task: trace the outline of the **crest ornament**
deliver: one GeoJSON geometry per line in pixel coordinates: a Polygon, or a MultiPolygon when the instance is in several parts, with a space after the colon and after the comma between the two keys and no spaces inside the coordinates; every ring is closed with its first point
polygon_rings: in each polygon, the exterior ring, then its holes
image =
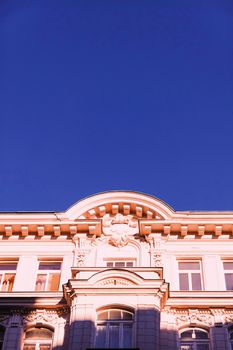
{"type": "Polygon", "coordinates": [[[115,217],[110,217],[110,215],[106,213],[103,217],[103,231],[104,235],[109,236],[110,236],[109,241],[109,243],[117,247],[122,247],[128,244],[130,237],[131,236],[132,236],[138,232],[138,224],[137,220],[134,219],[132,215],[128,215],[124,216],[124,215],[119,213],[114,216],[115,217]]]}

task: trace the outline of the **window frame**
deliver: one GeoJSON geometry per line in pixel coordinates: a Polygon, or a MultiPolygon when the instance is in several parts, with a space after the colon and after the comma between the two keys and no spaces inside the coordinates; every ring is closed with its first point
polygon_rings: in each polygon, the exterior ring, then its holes
{"type": "Polygon", "coordinates": [[[223,270],[224,274],[225,290],[228,291],[233,291],[233,288],[229,289],[227,287],[226,275],[232,275],[232,281],[233,279],[233,268],[231,269],[225,269],[224,267],[224,263],[232,263],[233,265],[233,260],[231,259],[223,259],[222,262],[223,270]]]}
{"type": "Polygon", "coordinates": [[[110,348],[110,336],[111,328],[109,328],[113,325],[118,325],[119,327],[119,333],[118,337],[119,343],[119,349],[123,348],[124,342],[124,325],[130,325],[132,333],[131,334],[131,344],[128,348],[134,348],[134,344],[135,340],[134,338],[135,326],[135,315],[133,311],[122,308],[113,307],[106,309],[102,309],[97,312],[96,327],[95,338],[94,345],[95,343],[95,348],[98,349],[97,344],[97,340],[98,326],[105,326],[106,335],[105,336],[105,342],[104,346],[100,346],[104,349],[106,349],[110,348]],[[111,311],[120,311],[122,316],[125,311],[125,313],[129,313],[132,317],[131,319],[123,318],[124,317],[118,318],[110,318],[110,317],[103,319],[98,319],[98,315],[102,313],[107,312],[109,316],[111,311]]]}
{"type": "Polygon", "coordinates": [[[18,260],[7,260],[3,259],[5,260],[0,260],[0,266],[1,268],[1,265],[8,265],[12,264],[16,265],[15,268],[16,269],[2,269],[0,268],[0,277],[1,275],[0,282],[0,292],[6,292],[4,293],[11,292],[12,292],[14,287],[15,279],[17,271],[18,265],[18,260]],[[6,290],[2,290],[3,284],[5,282],[5,278],[6,274],[9,274],[13,275],[13,280],[12,285],[8,284],[7,283],[7,288],[6,290]]]}
{"type": "Polygon", "coordinates": [[[201,291],[205,290],[204,285],[203,271],[202,260],[200,259],[185,259],[179,258],[178,260],[177,258],[178,268],[179,291],[201,291]],[[198,263],[199,265],[199,270],[197,269],[180,269],[179,267],[179,263],[198,263]],[[201,289],[194,289],[193,286],[192,278],[192,274],[198,274],[199,272],[200,277],[201,289]],[[181,289],[180,280],[180,275],[183,274],[187,274],[188,276],[188,289],[181,289]]]}
{"type": "Polygon", "coordinates": [[[31,327],[25,330],[24,335],[24,342],[23,340],[22,350],[26,349],[25,348],[25,344],[27,346],[32,345],[30,346],[35,346],[35,350],[40,350],[40,345],[49,345],[50,347],[50,349],[48,350],[52,350],[53,341],[54,333],[54,329],[51,328],[44,325],[43,325],[39,327],[35,325],[34,327],[31,327]],[[33,330],[34,329],[46,329],[50,331],[52,335],[51,339],[26,339],[26,333],[31,330],[33,330]]]}
{"type": "Polygon", "coordinates": [[[107,268],[129,268],[136,267],[136,259],[132,258],[126,258],[122,257],[124,258],[110,258],[104,259],[104,261],[105,263],[107,268]],[[117,263],[123,263],[126,265],[124,266],[116,266],[117,263]],[[127,266],[127,263],[132,263],[133,266],[127,266]],[[113,266],[107,266],[107,265],[111,263],[113,264],[113,266]]]}
{"type": "Polygon", "coordinates": [[[187,348],[187,350],[194,350],[198,350],[198,345],[207,344],[208,346],[208,350],[210,350],[210,343],[209,332],[205,329],[197,327],[188,327],[190,328],[185,328],[179,331],[180,349],[180,350],[186,350],[185,348],[182,349],[182,346],[190,346],[190,349],[187,348]],[[182,336],[181,338],[182,333],[189,331],[195,332],[195,330],[206,334],[207,335],[207,339],[203,339],[194,337],[192,341],[192,339],[188,340],[183,340],[182,342],[182,336]]]}
{"type": "Polygon", "coordinates": [[[38,260],[38,265],[36,277],[35,286],[35,291],[40,292],[54,292],[59,291],[60,287],[61,280],[62,262],[62,260],[60,259],[53,260],[47,259],[42,259],[38,260]],[[57,288],[54,290],[48,289],[48,288],[50,277],[50,276],[54,274],[59,275],[59,279],[57,288]],[[42,275],[46,276],[45,285],[43,289],[37,289],[38,279],[40,275],[42,275]],[[60,269],[41,269],[40,271],[40,264],[46,264],[51,265],[60,264],[60,269]]]}

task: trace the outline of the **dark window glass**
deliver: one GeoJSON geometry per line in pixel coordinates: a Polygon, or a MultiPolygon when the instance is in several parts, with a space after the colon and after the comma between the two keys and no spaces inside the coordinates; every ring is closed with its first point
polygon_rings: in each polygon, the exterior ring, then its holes
{"type": "Polygon", "coordinates": [[[223,263],[224,267],[224,270],[233,270],[233,262],[225,262],[223,263]]]}
{"type": "Polygon", "coordinates": [[[198,262],[179,262],[179,269],[182,270],[199,270],[200,268],[200,263],[198,262]]]}
{"type": "Polygon", "coordinates": [[[113,267],[113,262],[107,262],[106,266],[109,267],[113,267]]]}
{"type": "Polygon", "coordinates": [[[16,270],[17,266],[17,263],[0,263],[0,270],[16,270]]]}
{"type": "Polygon", "coordinates": [[[189,286],[188,275],[187,273],[180,273],[179,276],[180,290],[189,290],[189,286]]]}
{"type": "Polygon", "coordinates": [[[200,273],[193,273],[191,274],[192,282],[192,290],[202,290],[201,282],[201,278],[200,273]]]}
{"type": "Polygon", "coordinates": [[[225,277],[226,287],[227,290],[233,290],[233,273],[225,273],[225,277]]]}
{"type": "Polygon", "coordinates": [[[115,267],[125,267],[125,262],[115,262],[115,267]]]}
{"type": "Polygon", "coordinates": [[[61,266],[61,263],[45,263],[41,262],[39,265],[39,270],[60,270],[61,266]]]}

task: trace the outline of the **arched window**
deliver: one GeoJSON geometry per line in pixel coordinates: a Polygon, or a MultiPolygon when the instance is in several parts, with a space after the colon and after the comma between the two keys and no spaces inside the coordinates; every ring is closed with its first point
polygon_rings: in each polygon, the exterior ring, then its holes
{"type": "Polygon", "coordinates": [[[2,349],[3,345],[5,330],[5,328],[1,326],[0,327],[0,350],[2,349]]]}
{"type": "Polygon", "coordinates": [[[128,311],[119,309],[107,309],[109,310],[100,311],[97,316],[97,328],[96,333],[95,348],[132,348],[133,344],[133,332],[134,314],[128,311]]]}
{"type": "Polygon", "coordinates": [[[25,337],[23,350],[51,350],[52,348],[52,343],[53,333],[50,329],[46,328],[39,327],[35,327],[30,329],[26,331],[25,337]]]}
{"type": "Polygon", "coordinates": [[[209,341],[208,332],[202,329],[194,328],[190,328],[192,329],[185,330],[180,334],[180,338],[181,350],[209,350],[209,341]]]}

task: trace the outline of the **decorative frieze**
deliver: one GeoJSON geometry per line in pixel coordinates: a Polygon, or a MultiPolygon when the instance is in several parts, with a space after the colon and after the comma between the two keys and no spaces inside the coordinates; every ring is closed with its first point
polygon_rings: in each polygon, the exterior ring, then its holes
{"type": "Polygon", "coordinates": [[[209,326],[213,325],[214,320],[210,310],[193,309],[179,310],[174,310],[174,308],[171,312],[175,314],[176,318],[176,323],[179,328],[184,325],[196,325],[200,323],[204,324],[209,327],[209,326]]]}

